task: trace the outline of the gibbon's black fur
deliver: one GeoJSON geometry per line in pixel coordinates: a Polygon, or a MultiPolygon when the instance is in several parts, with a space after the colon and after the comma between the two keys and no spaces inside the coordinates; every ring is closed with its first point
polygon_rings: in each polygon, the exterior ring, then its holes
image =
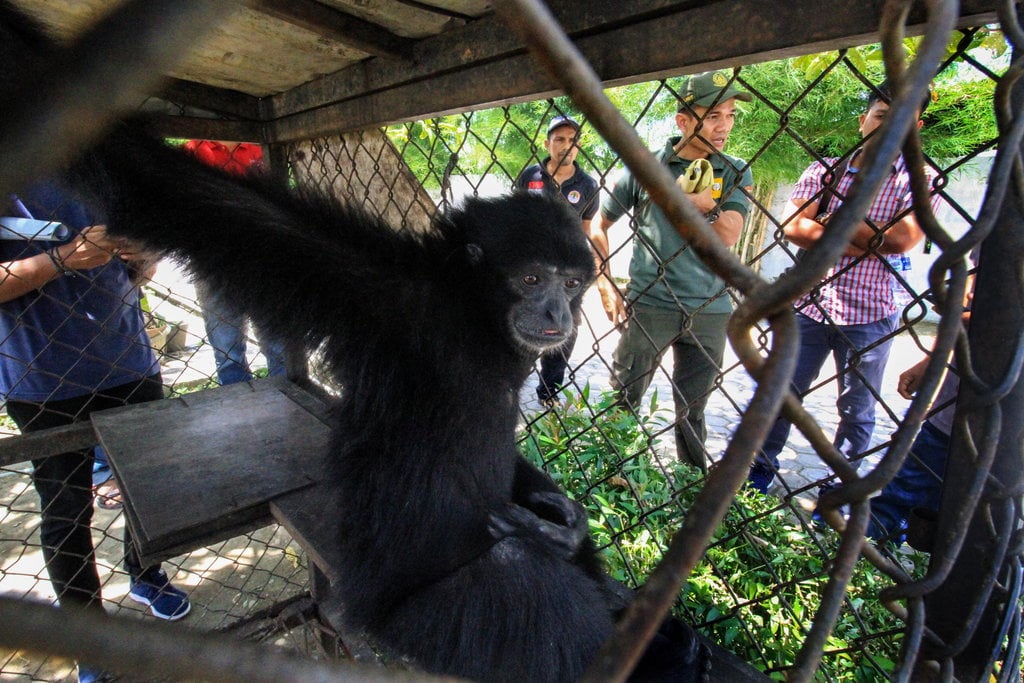
{"type": "MultiPolygon", "coordinates": [[[[118,125],[68,172],[71,183],[104,206],[110,231],[180,259],[209,286],[227,296],[268,335],[322,350],[327,366],[344,391],[333,413],[332,463],[337,509],[323,511],[336,518],[342,553],[339,592],[351,627],[365,630],[380,645],[430,671],[489,681],[572,681],[579,677],[611,634],[621,600],[611,589],[588,534],[585,512],[517,452],[514,439],[519,391],[540,352],[562,344],[594,274],[592,255],[577,216],[562,201],[531,193],[473,200],[438,220],[429,234],[396,231],[365,212],[322,196],[222,174],[146,135],[138,121],[118,125]]],[[[685,624],[669,622],[638,667],[637,680],[686,680],[701,673],[699,647],[685,624]]],[[[8,70],[51,49],[36,30],[0,1],[0,57],[8,70]]]]}

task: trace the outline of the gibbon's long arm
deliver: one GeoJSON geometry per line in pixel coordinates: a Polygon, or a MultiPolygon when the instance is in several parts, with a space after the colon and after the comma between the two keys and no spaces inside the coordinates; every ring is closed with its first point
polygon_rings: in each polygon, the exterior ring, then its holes
{"type": "Polygon", "coordinates": [[[237,178],[208,167],[140,131],[136,122],[123,124],[78,163],[72,175],[72,183],[96,196],[107,212],[110,233],[142,242],[148,247],[182,259],[196,276],[224,295],[265,330],[283,339],[304,335],[306,344],[314,345],[343,328],[359,327],[359,335],[391,332],[408,326],[411,317],[424,315],[437,291],[437,274],[430,273],[432,238],[397,232],[363,212],[320,197],[282,188],[266,180],[237,178]]]}

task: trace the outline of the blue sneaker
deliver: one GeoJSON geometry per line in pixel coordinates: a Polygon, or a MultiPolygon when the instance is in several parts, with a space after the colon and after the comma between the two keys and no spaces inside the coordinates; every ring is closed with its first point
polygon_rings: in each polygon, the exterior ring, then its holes
{"type": "MultiPolygon", "coordinates": [[[[811,521],[816,530],[821,531],[831,528],[825,519],[818,506],[816,504],[811,516],[811,521]]],[[[844,518],[848,518],[849,514],[848,506],[844,505],[840,507],[840,511],[844,518]]]]}
{"type": "Polygon", "coordinates": [[[79,683],[101,683],[112,680],[111,676],[105,672],[80,664],[77,667],[77,677],[79,683]]]}
{"type": "Polygon", "coordinates": [[[188,614],[191,606],[187,594],[171,585],[165,572],[159,568],[151,568],[144,571],[141,576],[132,579],[128,596],[133,600],[148,606],[152,614],[158,618],[170,621],[175,621],[182,618],[188,614]]]}
{"type": "Polygon", "coordinates": [[[829,528],[829,526],[819,509],[816,504],[812,512],[811,519],[812,524],[816,530],[823,531],[829,528]]]}
{"type": "Polygon", "coordinates": [[[773,471],[760,467],[752,466],[748,475],[747,482],[749,486],[763,494],[767,494],[775,475],[773,471]]]}
{"type": "MultiPolygon", "coordinates": [[[[817,530],[821,530],[830,529],[830,527],[819,509],[817,501],[815,507],[812,513],[811,518],[812,523],[817,530]]],[[[819,487],[818,494],[818,500],[820,501],[821,496],[833,489],[838,487],[833,484],[827,484],[819,487]]],[[[845,519],[849,517],[849,505],[843,505],[838,509],[845,519]]]]}

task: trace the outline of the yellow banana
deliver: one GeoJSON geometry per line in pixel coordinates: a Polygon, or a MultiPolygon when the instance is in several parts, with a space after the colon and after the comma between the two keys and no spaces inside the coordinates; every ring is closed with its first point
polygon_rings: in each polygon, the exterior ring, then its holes
{"type": "Polygon", "coordinates": [[[710,162],[706,159],[698,159],[693,161],[683,174],[677,178],[677,185],[686,193],[698,193],[703,191],[713,183],[714,179],[714,171],[710,162]]]}

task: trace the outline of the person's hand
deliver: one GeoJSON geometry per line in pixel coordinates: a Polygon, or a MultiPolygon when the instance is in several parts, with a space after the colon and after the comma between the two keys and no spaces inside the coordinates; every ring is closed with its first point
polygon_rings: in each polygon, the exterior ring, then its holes
{"type": "Polygon", "coordinates": [[[52,250],[53,256],[66,268],[70,270],[86,270],[102,266],[109,262],[119,248],[120,242],[108,236],[105,225],[96,225],[87,227],[68,243],[52,250]]]}
{"type": "Polygon", "coordinates": [[[712,194],[712,187],[708,186],[703,190],[699,192],[683,194],[694,206],[700,213],[707,215],[716,208],[717,203],[712,194]]]}
{"type": "Polygon", "coordinates": [[[617,327],[621,326],[626,320],[626,316],[625,303],[615,284],[605,275],[601,275],[598,279],[597,284],[603,307],[609,320],[617,327]]]}
{"type": "Polygon", "coordinates": [[[897,385],[897,390],[900,396],[906,399],[912,399],[914,395],[918,390],[928,364],[929,358],[926,358],[900,374],[897,385]]]}

